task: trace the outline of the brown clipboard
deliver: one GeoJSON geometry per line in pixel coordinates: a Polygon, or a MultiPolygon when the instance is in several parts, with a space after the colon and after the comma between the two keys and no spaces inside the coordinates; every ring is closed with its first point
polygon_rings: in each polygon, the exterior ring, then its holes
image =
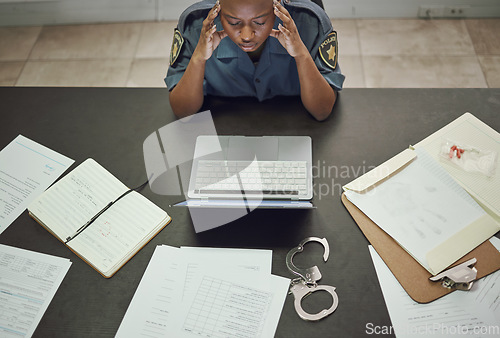
{"type": "MultiPolygon", "coordinates": [[[[398,281],[412,299],[419,303],[428,303],[454,291],[443,287],[440,282],[433,282],[429,280],[432,275],[423,267],[409,254],[390,236],[378,226],[352,203],[351,203],[343,193],[341,199],[344,205],[365,236],[389,268],[398,281]]],[[[481,278],[495,271],[500,269],[500,253],[489,241],[485,241],[454,264],[455,265],[462,263],[472,258],[476,258],[477,279],[481,278]]]]}

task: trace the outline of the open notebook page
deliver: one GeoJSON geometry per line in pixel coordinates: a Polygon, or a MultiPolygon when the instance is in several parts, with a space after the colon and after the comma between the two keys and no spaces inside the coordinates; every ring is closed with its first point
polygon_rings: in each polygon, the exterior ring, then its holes
{"type": "Polygon", "coordinates": [[[88,159],[57,182],[44,193],[32,202],[28,208],[31,214],[35,217],[59,238],[64,241],[69,236],[73,235],[75,231],[85,224],[109,203],[117,198],[123,193],[129,189],[126,186],[101,166],[94,159],[88,159]]]}
{"type": "Polygon", "coordinates": [[[84,257],[97,269],[103,272],[112,271],[120,266],[132,256],[157,232],[170,220],[166,212],[162,210],[139,193],[132,192],[112,206],[79,235],[68,243],[68,246],[84,257]]]}

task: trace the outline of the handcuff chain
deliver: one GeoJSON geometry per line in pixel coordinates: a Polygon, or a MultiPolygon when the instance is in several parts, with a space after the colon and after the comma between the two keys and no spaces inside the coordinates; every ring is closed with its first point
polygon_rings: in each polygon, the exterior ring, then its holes
{"type": "Polygon", "coordinates": [[[299,277],[292,279],[290,282],[290,286],[292,286],[297,284],[302,283],[310,288],[314,288],[317,287],[318,283],[315,281],[311,283],[308,283],[305,279],[301,277],[299,277]]]}

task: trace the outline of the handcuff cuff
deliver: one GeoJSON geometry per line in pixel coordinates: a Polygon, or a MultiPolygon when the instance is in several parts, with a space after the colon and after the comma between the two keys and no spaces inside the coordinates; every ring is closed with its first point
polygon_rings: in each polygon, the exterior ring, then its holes
{"type": "Polygon", "coordinates": [[[329,255],[329,245],[326,238],[308,237],[298,244],[299,245],[289,251],[286,257],[286,264],[289,270],[298,277],[291,281],[289,294],[293,294],[294,298],[294,303],[295,309],[300,318],[309,321],[317,321],[329,315],[335,311],[338,306],[338,297],[335,291],[335,287],[327,285],[318,285],[317,282],[323,277],[317,266],[305,269],[299,268],[294,265],[292,260],[295,254],[303,251],[304,245],[309,242],[318,242],[323,245],[324,249],[323,259],[326,263],[329,255]],[[315,314],[307,313],[302,307],[301,303],[304,298],[315,292],[320,290],[328,292],[331,295],[333,302],[332,306],[328,309],[324,309],[315,314]]]}

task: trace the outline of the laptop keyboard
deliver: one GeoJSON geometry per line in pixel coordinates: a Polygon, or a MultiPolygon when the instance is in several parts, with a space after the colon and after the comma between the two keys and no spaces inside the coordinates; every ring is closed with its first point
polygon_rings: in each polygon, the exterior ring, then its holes
{"type": "Polygon", "coordinates": [[[294,195],[299,196],[307,194],[307,170],[306,161],[229,161],[207,160],[200,160],[197,167],[195,189],[195,193],[206,194],[244,194],[249,197],[262,194],[267,195],[294,195]]]}

